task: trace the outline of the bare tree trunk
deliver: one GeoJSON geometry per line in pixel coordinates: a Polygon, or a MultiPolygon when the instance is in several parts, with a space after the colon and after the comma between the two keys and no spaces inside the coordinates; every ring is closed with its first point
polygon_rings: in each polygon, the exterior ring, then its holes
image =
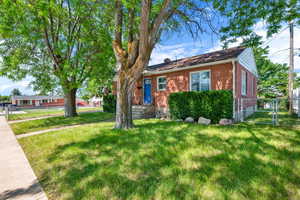
{"type": "Polygon", "coordinates": [[[117,87],[118,92],[117,93],[116,117],[116,121],[115,128],[120,129],[128,129],[133,127],[134,126],[132,116],[132,93],[133,85],[127,78],[123,76],[119,76],[118,78],[117,87]]]}
{"type": "Polygon", "coordinates": [[[64,103],[64,116],[67,117],[72,117],[77,116],[76,107],[76,96],[77,88],[73,88],[75,89],[67,90],[69,91],[65,92],[64,103]]]}
{"type": "Polygon", "coordinates": [[[129,34],[127,40],[127,50],[123,48],[123,18],[123,9],[122,0],[115,0],[115,25],[113,47],[117,63],[118,74],[117,87],[117,97],[116,120],[115,128],[122,129],[128,129],[133,127],[132,112],[132,97],[134,84],[142,75],[145,66],[147,66],[149,61],[152,50],[160,35],[160,26],[171,14],[173,9],[170,10],[171,0],[164,0],[159,13],[152,23],[150,19],[152,2],[151,0],[142,0],[141,5],[141,12],[136,15],[140,15],[141,20],[137,34],[134,34],[134,22],[135,24],[134,15],[135,17],[134,9],[129,10],[129,21],[125,23],[129,24],[129,34]]]}
{"type": "Polygon", "coordinates": [[[289,66],[288,83],[288,88],[289,106],[289,113],[290,115],[293,114],[293,90],[294,72],[294,35],[293,26],[293,22],[291,22],[289,23],[290,31],[290,62],[289,66]]]}

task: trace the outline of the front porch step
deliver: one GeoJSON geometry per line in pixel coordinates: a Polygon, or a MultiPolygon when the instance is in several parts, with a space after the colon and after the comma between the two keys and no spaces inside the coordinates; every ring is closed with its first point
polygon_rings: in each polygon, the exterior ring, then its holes
{"type": "Polygon", "coordinates": [[[133,119],[137,119],[150,118],[155,117],[155,109],[153,105],[135,105],[133,106],[132,107],[132,113],[133,119]]]}

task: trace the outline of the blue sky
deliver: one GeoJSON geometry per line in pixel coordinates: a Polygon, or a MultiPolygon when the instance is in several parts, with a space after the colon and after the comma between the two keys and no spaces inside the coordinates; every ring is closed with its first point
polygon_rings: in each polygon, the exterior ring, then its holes
{"type": "MultiPolygon", "coordinates": [[[[151,57],[150,64],[157,64],[163,62],[164,58],[177,59],[192,56],[212,51],[221,49],[221,44],[219,40],[218,36],[211,33],[202,34],[197,40],[192,39],[192,38],[185,30],[180,33],[169,33],[164,35],[160,43],[156,45],[151,57]]],[[[273,62],[282,63],[288,63],[289,34],[288,29],[283,29],[281,32],[270,39],[266,38],[266,26],[262,21],[256,24],[254,31],[263,37],[266,45],[270,46],[270,52],[269,57],[273,62]]],[[[3,77],[0,77],[0,95],[9,95],[12,89],[17,88],[24,94],[30,95],[34,93],[29,85],[30,81],[30,78],[27,78],[21,81],[15,82],[9,80],[3,77]]],[[[300,48],[300,37],[296,37],[300,35],[300,28],[295,28],[295,48],[300,48]]],[[[300,57],[295,55],[295,70],[300,73],[300,57]]],[[[239,45],[240,40],[234,44],[231,44],[231,46],[235,46],[239,45]]]]}

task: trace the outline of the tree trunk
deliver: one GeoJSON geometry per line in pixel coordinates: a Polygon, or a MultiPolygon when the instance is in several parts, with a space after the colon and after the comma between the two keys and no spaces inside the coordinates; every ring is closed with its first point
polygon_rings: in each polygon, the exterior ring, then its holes
{"type": "Polygon", "coordinates": [[[120,75],[118,76],[117,87],[117,95],[116,116],[116,121],[115,128],[120,129],[129,129],[133,127],[132,110],[132,92],[133,86],[134,84],[129,81],[128,77],[120,75]]]}
{"type": "Polygon", "coordinates": [[[77,116],[76,107],[76,96],[77,88],[75,88],[70,90],[69,90],[65,92],[64,103],[64,116],[67,117],[72,117],[77,116]]]}

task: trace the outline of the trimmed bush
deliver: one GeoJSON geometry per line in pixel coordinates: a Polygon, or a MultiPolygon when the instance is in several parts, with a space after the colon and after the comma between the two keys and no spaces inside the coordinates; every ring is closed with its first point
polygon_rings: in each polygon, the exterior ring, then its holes
{"type": "Polygon", "coordinates": [[[203,117],[209,119],[214,123],[218,123],[220,119],[225,118],[232,119],[233,113],[233,100],[232,91],[226,90],[210,90],[212,91],[190,92],[182,92],[174,93],[170,94],[168,101],[171,118],[176,119],[183,119],[183,120],[187,117],[192,117],[197,120],[199,117],[203,117]]]}
{"type": "Polygon", "coordinates": [[[111,94],[107,95],[106,94],[103,98],[103,110],[104,112],[115,113],[116,111],[116,96],[111,94]]]}

